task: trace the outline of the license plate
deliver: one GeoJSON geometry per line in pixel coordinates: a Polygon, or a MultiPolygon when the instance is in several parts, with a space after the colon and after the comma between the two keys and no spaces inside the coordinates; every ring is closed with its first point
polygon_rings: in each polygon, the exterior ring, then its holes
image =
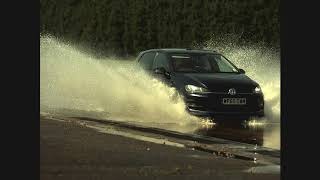
{"type": "Polygon", "coordinates": [[[222,100],[222,104],[227,105],[245,105],[246,103],[246,98],[223,98],[222,100]]]}

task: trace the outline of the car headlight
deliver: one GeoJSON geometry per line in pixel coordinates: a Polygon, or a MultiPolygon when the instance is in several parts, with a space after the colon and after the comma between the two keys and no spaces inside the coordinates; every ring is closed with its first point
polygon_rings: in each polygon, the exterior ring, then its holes
{"type": "Polygon", "coordinates": [[[194,93],[200,93],[198,94],[204,93],[209,91],[205,88],[200,87],[192,85],[186,85],[185,88],[186,91],[191,94],[194,93]]]}
{"type": "Polygon", "coordinates": [[[257,94],[262,93],[261,87],[259,86],[258,86],[254,88],[253,92],[257,94]]]}

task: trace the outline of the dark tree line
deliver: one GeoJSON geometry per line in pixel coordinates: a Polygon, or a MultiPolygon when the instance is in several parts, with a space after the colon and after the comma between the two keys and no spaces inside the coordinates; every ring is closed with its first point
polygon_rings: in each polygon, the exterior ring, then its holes
{"type": "Polygon", "coordinates": [[[102,55],[111,53],[117,55],[134,55],[141,50],[153,48],[174,47],[189,47],[194,44],[200,44],[207,41],[213,36],[223,36],[227,34],[232,34],[237,36],[239,42],[244,42],[263,43],[269,46],[275,47],[279,47],[279,0],[248,0],[244,1],[234,0],[124,0],[66,0],[62,1],[52,0],[40,0],[40,29],[41,33],[47,33],[70,40],[80,44],[85,44],[98,52],[105,52],[102,55]]]}

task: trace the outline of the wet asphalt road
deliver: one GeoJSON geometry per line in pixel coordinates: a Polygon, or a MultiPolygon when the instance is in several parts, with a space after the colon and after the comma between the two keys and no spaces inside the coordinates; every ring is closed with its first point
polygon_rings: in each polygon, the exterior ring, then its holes
{"type": "MultiPolygon", "coordinates": [[[[136,124],[148,127],[153,127],[168,130],[180,132],[207,136],[220,138],[234,141],[252,144],[280,150],[280,122],[275,120],[265,119],[261,119],[245,121],[233,120],[228,120],[228,119],[216,121],[212,124],[192,124],[176,122],[163,122],[145,121],[141,122],[137,121],[129,121],[120,117],[119,119],[110,119],[113,120],[117,120],[131,124],[136,124]]],[[[87,117],[99,119],[108,119],[108,114],[101,112],[93,112],[65,109],[58,111],[57,110],[58,114],[62,114],[66,117],[87,117]]]]}
{"type": "Polygon", "coordinates": [[[156,122],[149,123],[145,122],[141,123],[133,122],[128,123],[136,124],[174,131],[198,135],[220,138],[239,142],[252,144],[265,147],[276,149],[280,150],[280,123],[276,122],[272,122],[263,120],[257,121],[258,120],[244,121],[231,121],[228,120],[224,121],[216,121],[212,124],[205,124],[198,126],[192,125],[181,125],[173,123],[154,123],[156,122]]]}
{"type": "Polygon", "coordinates": [[[70,123],[40,119],[40,178],[43,179],[143,179],[237,179],[280,179],[280,175],[266,172],[260,173],[248,173],[244,171],[259,166],[253,162],[234,159],[229,159],[202,152],[159,144],[136,140],[119,136],[111,135],[100,133],[75,123],[70,123]]]}

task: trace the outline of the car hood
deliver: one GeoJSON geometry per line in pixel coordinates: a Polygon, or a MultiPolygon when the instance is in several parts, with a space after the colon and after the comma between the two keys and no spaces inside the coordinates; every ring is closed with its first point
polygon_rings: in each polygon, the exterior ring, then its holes
{"type": "Polygon", "coordinates": [[[251,93],[252,91],[258,84],[244,74],[230,73],[177,73],[176,76],[181,82],[182,80],[184,85],[190,84],[207,88],[208,89],[213,92],[227,92],[231,88],[235,88],[237,92],[242,93],[251,93]]]}

